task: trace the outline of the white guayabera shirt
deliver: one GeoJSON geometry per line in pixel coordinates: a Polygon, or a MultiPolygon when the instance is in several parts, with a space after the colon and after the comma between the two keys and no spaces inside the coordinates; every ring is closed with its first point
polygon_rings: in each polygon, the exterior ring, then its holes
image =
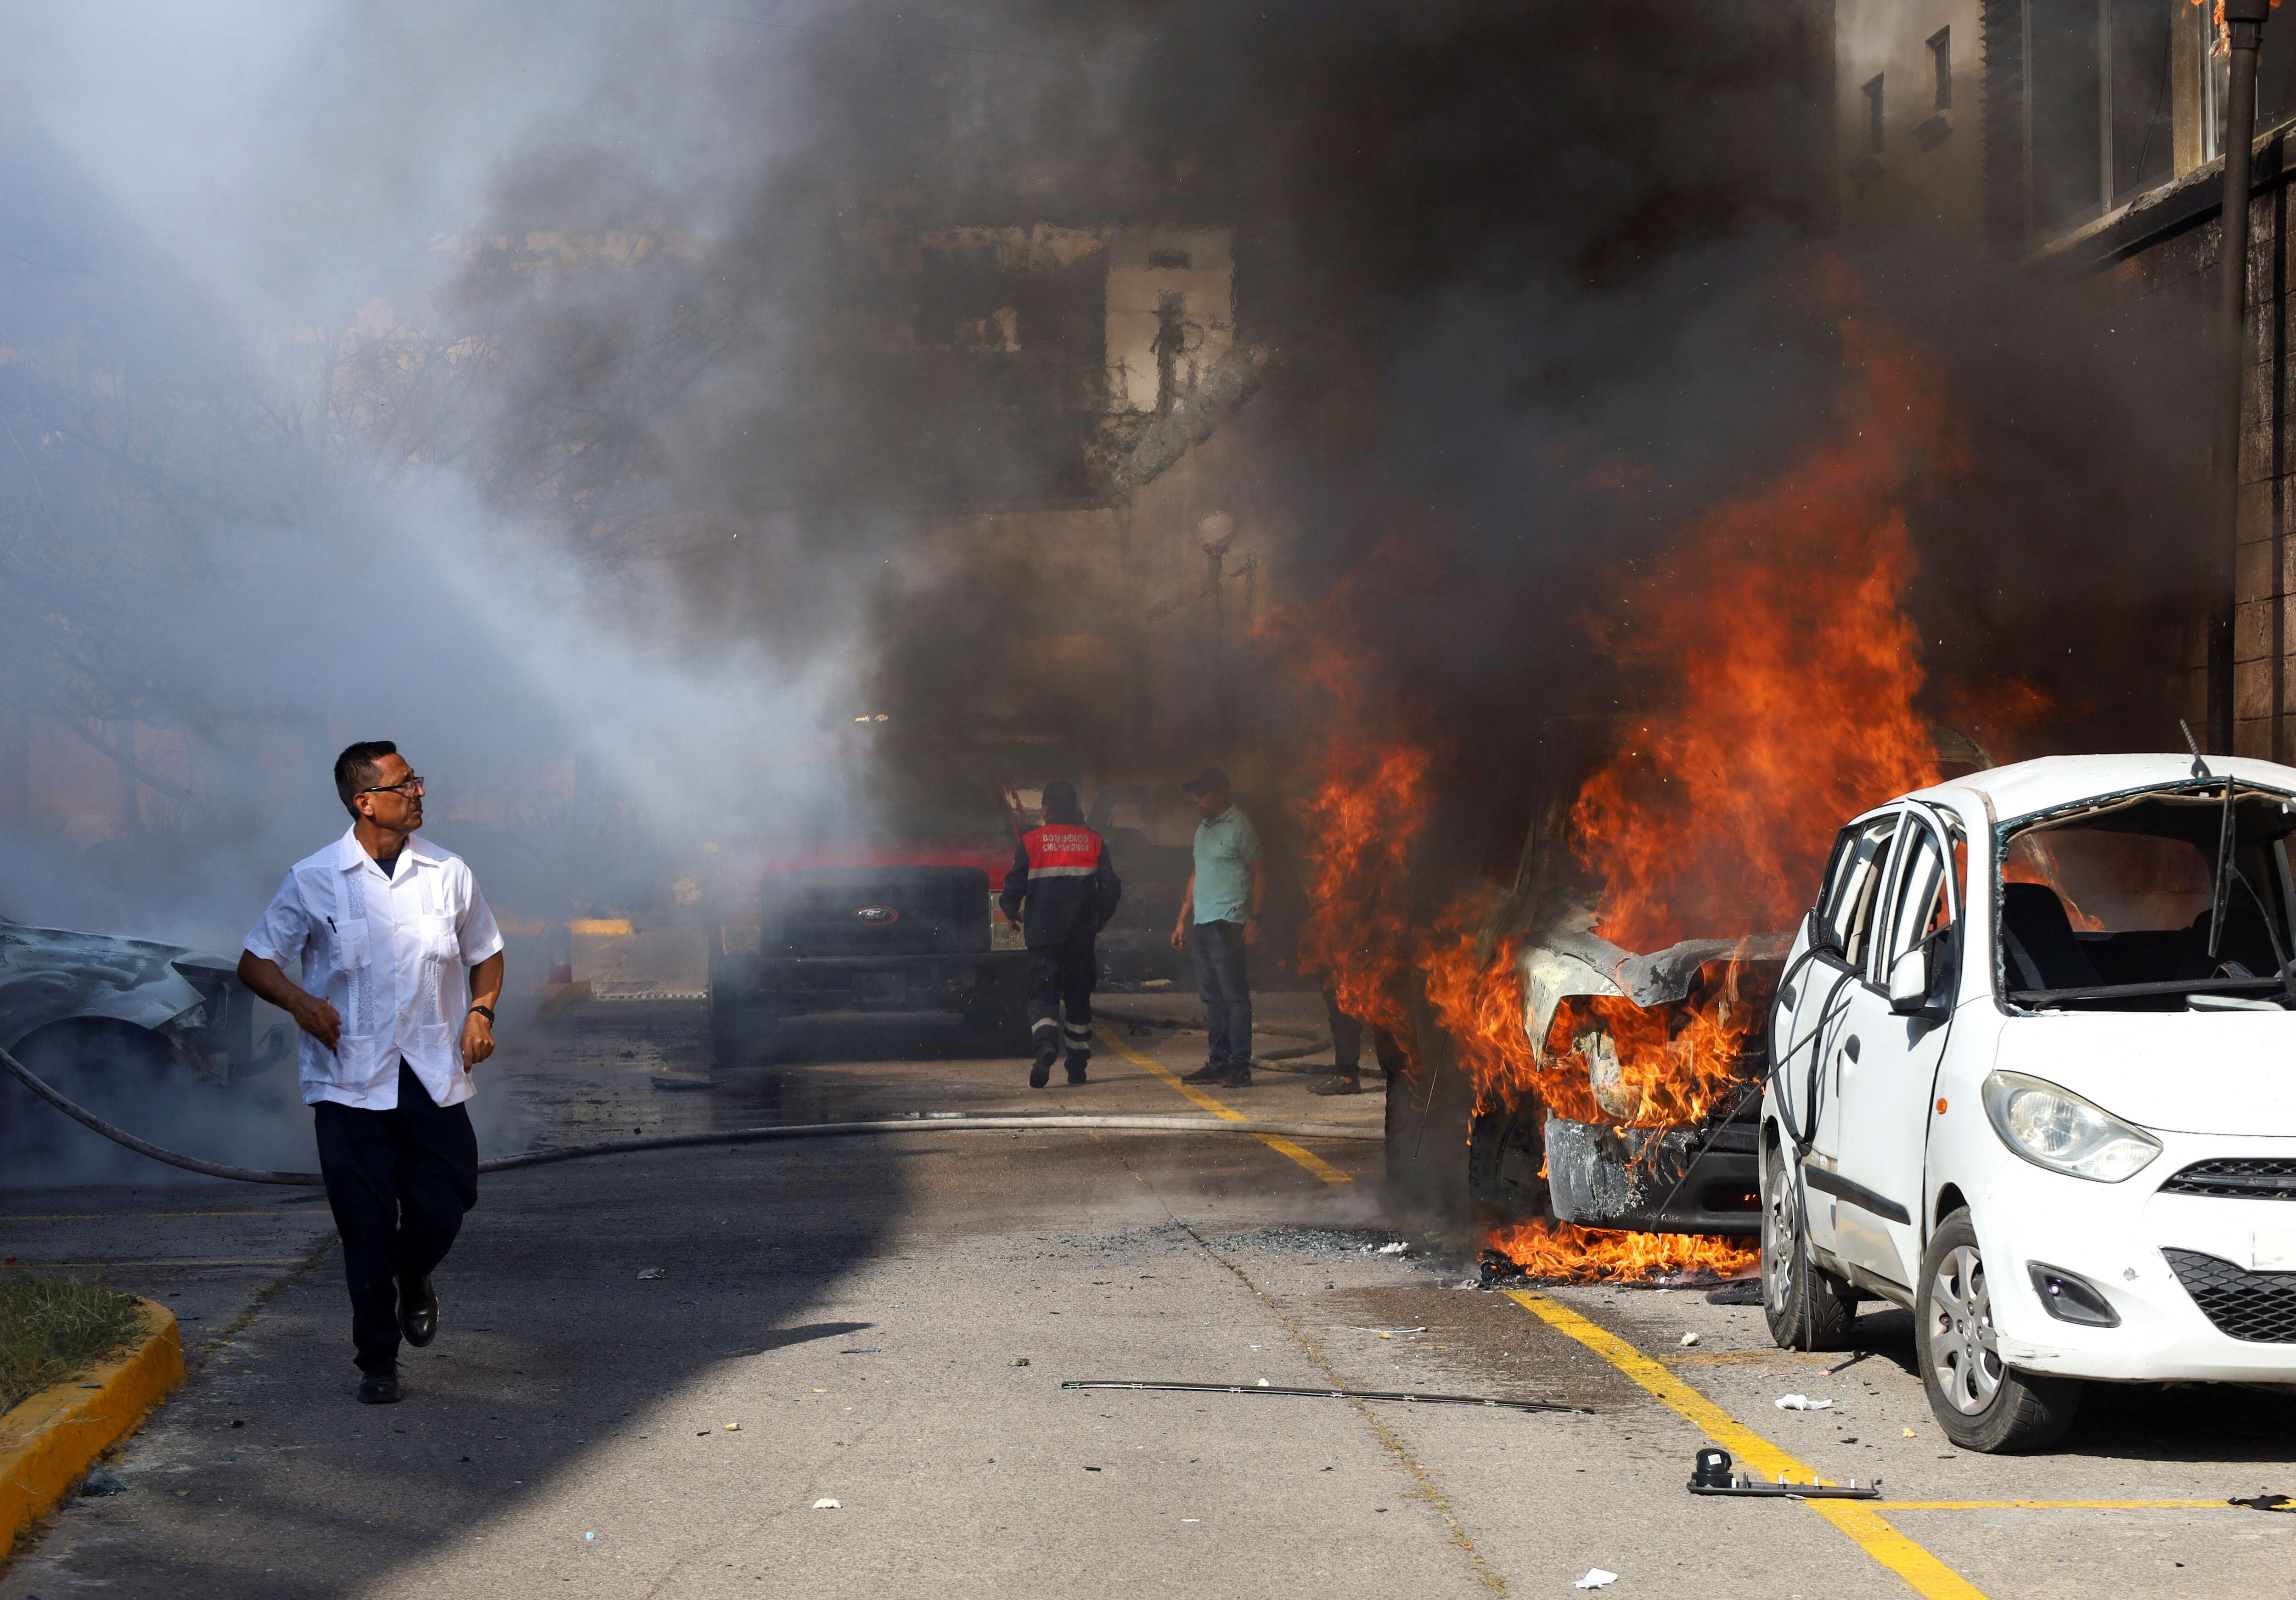
{"type": "Polygon", "coordinates": [[[300,988],[332,1004],[342,1022],[338,1047],[332,1053],[309,1033],[301,1034],[299,1075],[304,1102],[331,1101],[362,1109],[390,1110],[398,1104],[398,1064],[402,1056],[439,1106],[461,1103],[475,1091],[461,1061],[460,1040],[469,1002],[468,970],[504,948],[499,930],[465,862],[415,834],[408,839],[392,876],[387,876],[348,830],[335,844],[295,864],[244,946],[249,952],[290,971],[301,963],[300,988]]]}

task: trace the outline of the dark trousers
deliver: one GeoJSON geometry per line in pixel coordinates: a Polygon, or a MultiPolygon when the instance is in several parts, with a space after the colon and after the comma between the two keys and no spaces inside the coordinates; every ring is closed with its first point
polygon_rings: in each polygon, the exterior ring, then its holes
{"type": "Polygon", "coordinates": [[[1246,959],[1245,924],[1228,921],[1194,923],[1189,937],[1199,991],[1206,1008],[1209,1036],[1207,1065],[1249,1069],[1251,1063],[1252,1012],[1246,959]]]}
{"type": "MultiPolygon", "coordinates": [[[[1340,1009],[1332,991],[1326,988],[1323,996],[1333,1047],[1335,1069],[1341,1076],[1358,1077],[1362,1045],[1366,1024],[1340,1009]]],[[[1407,1071],[1406,1059],[1398,1043],[1384,1029],[1371,1028],[1375,1055],[1382,1073],[1391,1079],[1407,1071]]]]}
{"type": "Polygon", "coordinates": [[[1093,1039],[1091,998],[1097,983],[1096,933],[1082,930],[1058,945],[1029,948],[1027,1001],[1033,1043],[1040,1057],[1064,1047],[1070,1059],[1079,1063],[1090,1054],[1093,1039]]]}
{"type": "Polygon", "coordinates": [[[323,1177],[340,1238],[350,1300],[357,1366],[370,1373],[393,1368],[400,1342],[396,1279],[427,1277],[445,1258],[478,1194],[475,1135],[464,1104],[439,1108],[411,1069],[400,1062],[398,1106],[384,1112],[321,1101],[313,1109],[323,1177]]]}

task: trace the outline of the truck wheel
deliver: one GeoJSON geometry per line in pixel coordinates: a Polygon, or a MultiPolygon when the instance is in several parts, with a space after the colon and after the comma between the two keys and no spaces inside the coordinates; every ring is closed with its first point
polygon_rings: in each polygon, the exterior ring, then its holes
{"type": "Polygon", "coordinates": [[[2056,1442],[2070,1425],[2081,1398],[2081,1384],[2076,1380],[2035,1376],[2005,1366],[1999,1358],[1984,1261],[1966,1209],[1950,1214],[1931,1241],[1921,1268],[1915,1311],[1916,1354],[1931,1408],[1947,1435],[1962,1448],[1994,1454],[2042,1448],[2056,1442]]]}
{"type": "Polygon", "coordinates": [[[749,1068],[770,1065],[779,1059],[781,1024],[778,1018],[712,1007],[709,1017],[712,1073],[718,1075],[749,1068]]]}
{"type": "Polygon", "coordinates": [[[1780,1145],[1765,1137],[1761,1171],[1762,1211],[1760,1271],[1765,1316],[1775,1343],[1784,1350],[1839,1350],[1851,1346],[1856,1312],[1856,1294],[1846,1284],[1804,1259],[1796,1194],[1780,1145]]]}

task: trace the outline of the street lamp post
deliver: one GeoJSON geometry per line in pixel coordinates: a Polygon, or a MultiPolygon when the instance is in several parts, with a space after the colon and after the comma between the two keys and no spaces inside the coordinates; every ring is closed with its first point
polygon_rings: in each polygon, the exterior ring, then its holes
{"type": "Polygon", "coordinates": [[[2208,645],[2208,719],[2213,749],[2223,754],[2233,751],[2234,715],[2234,642],[2243,400],[2246,370],[2244,325],[2248,290],[2257,62],[2272,0],[2221,0],[2230,54],[2223,188],[2220,330],[2227,368],[2219,480],[2219,570],[2210,620],[2208,645]]]}

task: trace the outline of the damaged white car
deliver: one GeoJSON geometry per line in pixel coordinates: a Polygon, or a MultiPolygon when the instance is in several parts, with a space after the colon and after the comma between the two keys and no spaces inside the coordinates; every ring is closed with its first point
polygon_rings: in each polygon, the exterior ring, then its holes
{"type": "Polygon", "coordinates": [[[1861,1298],[1911,1309],[1921,1373],[1939,1423],[1959,1446],[1992,1452],[2046,1446],[2070,1425],[2085,1381],[2296,1382],[2296,906],[2289,841],[2296,830],[2296,769],[2248,759],[2117,756],[2045,759],[1970,774],[1891,801],[1845,826],[1788,957],[1775,998],[1759,1128],[1763,1293],[1772,1335],[1788,1348],[1842,1348],[1861,1298]]]}

